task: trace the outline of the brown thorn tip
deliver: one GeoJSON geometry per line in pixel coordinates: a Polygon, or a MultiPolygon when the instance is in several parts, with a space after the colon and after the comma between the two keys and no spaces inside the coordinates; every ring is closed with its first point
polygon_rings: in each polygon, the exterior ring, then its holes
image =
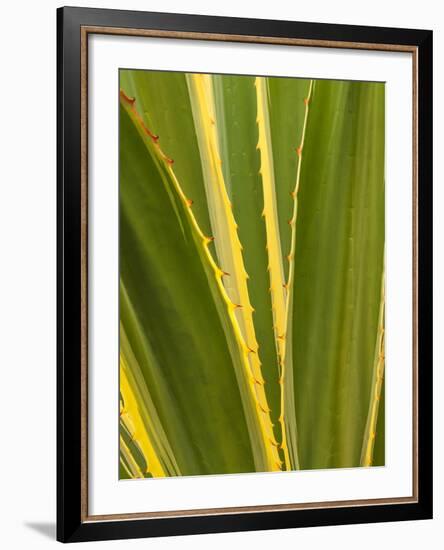
{"type": "Polygon", "coordinates": [[[305,105],[308,105],[309,103],[309,98],[304,98],[304,100],[303,100],[305,105]]]}
{"type": "Polygon", "coordinates": [[[230,273],[226,272],[227,271],[222,271],[222,275],[225,276],[230,276],[230,273]]]}
{"type": "Polygon", "coordinates": [[[248,351],[252,353],[256,353],[257,352],[253,349],[247,346],[248,351]]]}
{"type": "Polygon", "coordinates": [[[140,123],[145,133],[155,142],[157,142],[159,138],[160,137],[152,133],[149,129],[144,123],[143,121],[140,121],[140,123]]]}
{"type": "Polygon", "coordinates": [[[296,195],[295,191],[291,191],[290,194],[290,195],[294,200],[296,195]]]}
{"type": "Polygon", "coordinates": [[[194,201],[190,199],[186,199],[186,203],[188,207],[191,207],[193,205],[194,201]]]}
{"type": "Polygon", "coordinates": [[[288,283],[283,283],[283,288],[288,289],[288,285],[289,287],[288,283]]]}
{"type": "Polygon", "coordinates": [[[133,98],[129,97],[121,88],[120,93],[121,97],[127,102],[132,105],[135,103],[136,99],[135,97],[133,98]]]}
{"type": "Polygon", "coordinates": [[[300,156],[301,156],[302,151],[302,147],[297,147],[296,150],[297,155],[300,156]]]}

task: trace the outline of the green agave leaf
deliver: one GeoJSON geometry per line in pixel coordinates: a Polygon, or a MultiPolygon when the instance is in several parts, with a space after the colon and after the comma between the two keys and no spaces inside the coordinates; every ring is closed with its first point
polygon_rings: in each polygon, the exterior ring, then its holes
{"type": "Polygon", "coordinates": [[[183,475],[213,473],[247,472],[265,468],[266,462],[264,446],[256,422],[256,406],[246,382],[242,351],[230,325],[230,305],[222,293],[216,265],[211,265],[204,247],[210,242],[192,223],[189,203],[177,190],[170,163],[150,137],[144,135],[144,128],[125,100],[120,113],[120,171],[121,193],[120,199],[121,277],[133,314],[130,318],[122,310],[122,323],[176,460],[183,475]],[[157,361],[147,361],[147,348],[157,361]]]}
{"type": "Polygon", "coordinates": [[[377,334],[384,247],[384,86],[377,83],[316,81],[308,118],[306,137],[302,158],[296,233],[296,241],[293,322],[293,348],[294,382],[299,449],[301,468],[358,467],[369,405],[375,346],[377,334]]]}
{"type": "Polygon", "coordinates": [[[274,174],[273,158],[269,117],[269,106],[267,79],[258,76],[255,80],[258,138],[257,148],[260,154],[260,173],[263,195],[263,215],[266,233],[266,244],[268,260],[268,269],[273,318],[273,326],[278,362],[281,367],[285,354],[285,322],[286,284],[284,270],[284,259],[281,248],[278,213],[276,195],[276,184],[274,174]]]}
{"type": "MultiPolygon", "coordinates": [[[[296,181],[298,157],[297,150],[300,144],[305,112],[305,106],[304,101],[308,96],[311,81],[306,79],[267,77],[269,106],[270,133],[273,155],[273,161],[276,186],[276,196],[279,219],[280,236],[282,251],[284,258],[289,254],[291,241],[291,229],[288,223],[293,214],[293,202],[290,195],[294,190],[296,181]]],[[[284,261],[284,269],[286,280],[288,277],[288,262],[284,261]]]]}
{"type": "Polygon", "coordinates": [[[219,125],[216,113],[216,103],[212,76],[203,74],[187,74],[187,81],[201,158],[207,200],[218,260],[224,273],[223,284],[232,303],[238,305],[234,313],[234,323],[242,336],[243,344],[246,354],[245,358],[246,376],[257,404],[257,420],[260,427],[267,455],[266,470],[281,470],[281,462],[274,434],[264,387],[260,361],[258,353],[259,349],[253,318],[254,309],[251,304],[248,286],[248,273],[244,264],[243,247],[239,239],[238,224],[233,212],[233,207],[228,192],[222,168],[219,125]]]}
{"type": "Polygon", "coordinates": [[[193,200],[193,211],[203,232],[208,235],[212,235],[207,205],[200,158],[196,135],[186,81],[186,73],[140,70],[120,70],[120,77],[121,87],[130,96],[136,98],[137,108],[148,128],[159,137],[162,144],[162,149],[168,157],[174,160],[174,170],[187,197],[193,200]]]}
{"type": "Polygon", "coordinates": [[[222,167],[233,207],[234,216],[238,224],[239,237],[243,247],[243,256],[246,270],[249,275],[248,284],[248,291],[254,311],[254,323],[258,345],[258,352],[268,403],[277,441],[281,440],[279,421],[280,403],[279,369],[274,338],[272,308],[268,270],[267,240],[263,216],[264,203],[260,171],[260,155],[257,148],[258,138],[255,78],[244,76],[217,75],[213,77],[217,122],[223,160],[222,167]]]}

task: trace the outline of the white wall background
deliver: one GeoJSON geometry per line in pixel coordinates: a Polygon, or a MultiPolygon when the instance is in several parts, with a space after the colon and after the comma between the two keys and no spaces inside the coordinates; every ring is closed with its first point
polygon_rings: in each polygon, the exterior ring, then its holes
{"type": "MultiPolygon", "coordinates": [[[[0,131],[0,325],[1,345],[0,412],[2,420],[0,462],[0,543],[7,549],[23,548],[44,549],[55,544],[55,293],[56,197],[55,193],[56,109],[55,51],[56,7],[62,4],[53,0],[38,2],[23,0],[2,5],[0,96],[1,100],[0,131]]],[[[186,549],[268,547],[327,548],[333,550],[388,548],[393,544],[406,550],[421,547],[433,549],[441,547],[444,534],[443,478],[441,465],[444,459],[443,429],[439,425],[444,418],[444,401],[441,397],[443,349],[444,300],[438,281],[444,279],[444,261],[439,251],[444,229],[444,216],[436,215],[435,232],[435,487],[435,521],[316,528],[233,534],[210,535],[118,542],[95,543],[98,548],[119,548],[186,549]]],[[[380,0],[364,3],[351,0],[311,0],[307,2],[276,0],[269,2],[226,0],[215,2],[204,0],[163,0],[159,2],[128,0],[115,0],[87,2],[76,0],[75,5],[87,6],[323,22],[434,29],[435,55],[435,182],[441,182],[444,176],[441,159],[444,146],[442,134],[437,131],[443,119],[442,97],[444,93],[443,71],[444,19],[435,0],[392,2],[380,0]]],[[[436,184],[434,202],[437,215],[444,198],[443,187],[436,184]]]]}

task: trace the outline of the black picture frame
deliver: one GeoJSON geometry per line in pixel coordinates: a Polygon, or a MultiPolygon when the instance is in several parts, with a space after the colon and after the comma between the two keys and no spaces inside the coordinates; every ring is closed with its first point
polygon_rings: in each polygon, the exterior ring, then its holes
{"type": "Polygon", "coordinates": [[[357,26],[160,13],[65,7],[57,10],[57,129],[58,137],[57,160],[57,234],[57,272],[58,284],[57,363],[57,540],[68,542],[256,530],[423,519],[432,518],[432,31],[424,30],[357,26]],[[82,160],[82,134],[85,130],[82,114],[81,78],[83,69],[81,59],[82,31],[84,27],[97,28],[133,29],[259,37],[327,42],[332,44],[347,43],[388,49],[392,46],[404,46],[416,51],[416,148],[417,208],[416,289],[417,293],[416,322],[417,340],[416,421],[417,492],[415,501],[329,507],[319,506],[308,509],[289,509],[195,515],[182,517],[160,517],[133,519],[89,519],[84,502],[87,479],[84,469],[85,421],[84,415],[86,395],[82,383],[82,361],[87,348],[86,335],[81,326],[86,304],[82,288],[82,274],[87,268],[82,259],[82,238],[85,222],[82,212],[82,172],[86,164],[82,160]]]}

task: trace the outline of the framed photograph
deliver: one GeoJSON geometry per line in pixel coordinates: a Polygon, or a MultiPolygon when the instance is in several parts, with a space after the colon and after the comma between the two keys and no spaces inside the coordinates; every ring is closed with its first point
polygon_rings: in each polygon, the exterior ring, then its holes
{"type": "Polygon", "coordinates": [[[79,8],[60,8],[58,14],[58,540],[66,542],[432,518],[432,31],[79,8]]]}

